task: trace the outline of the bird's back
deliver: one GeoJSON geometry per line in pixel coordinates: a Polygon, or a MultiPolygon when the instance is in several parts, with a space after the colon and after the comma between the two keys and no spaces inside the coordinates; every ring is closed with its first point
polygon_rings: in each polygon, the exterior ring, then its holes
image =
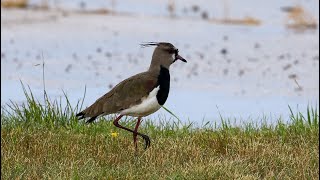
{"type": "Polygon", "coordinates": [[[118,84],[111,90],[97,100],[90,106],[78,114],[76,116],[83,116],[79,118],[92,117],[96,117],[100,115],[105,115],[110,114],[117,113],[130,107],[141,103],[142,99],[147,97],[152,90],[157,86],[158,82],[158,74],[152,73],[148,71],[133,76],[129,78],[124,80],[118,84]]]}

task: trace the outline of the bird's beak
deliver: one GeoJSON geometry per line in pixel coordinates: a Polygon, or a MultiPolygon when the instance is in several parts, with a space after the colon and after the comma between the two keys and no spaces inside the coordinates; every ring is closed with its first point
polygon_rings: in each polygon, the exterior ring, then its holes
{"type": "Polygon", "coordinates": [[[187,62],[184,58],[177,54],[175,58],[175,62],[176,60],[180,60],[186,63],[187,62]]]}

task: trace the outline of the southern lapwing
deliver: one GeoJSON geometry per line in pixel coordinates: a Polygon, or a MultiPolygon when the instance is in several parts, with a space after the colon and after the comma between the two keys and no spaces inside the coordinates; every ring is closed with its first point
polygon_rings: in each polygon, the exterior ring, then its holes
{"type": "Polygon", "coordinates": [[[142,117],[147,116],[157,111],[166,101],[169,93],[170,85],[170,78],[169,69],[170,65],[179,60],[187,62],[184,58],[180,56],[177,48],[170,43],[164,42],[151,42],[149,43],[142,44],[143,47],[152,46],[156,46],[152,56],[151,65],[147,71],[137,74],[124,80],[118,84],[111,90],[97,100],[90,106],[76,115],[79,119],[90,118],[85,122],[89,123],[93,122],[97,117],[116,113],[120,115],[112,122],[117,127],[132,132],[133,136],[135,149],[137,150],[137,135],[140,135],[145,141],[145,149],[150,146],[150,137],[137,131],[142,117]],[[119,121],[124,115],[129,116],[138,117],[138,119],[134,130],[132,130],[119,124],[119,121]]]}

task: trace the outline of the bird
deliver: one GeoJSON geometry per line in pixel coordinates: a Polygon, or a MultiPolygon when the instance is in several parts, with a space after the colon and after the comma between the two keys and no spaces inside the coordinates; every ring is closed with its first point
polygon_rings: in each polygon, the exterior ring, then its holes
{"type": "Polygon", "coordinates": [[[135,149],[137,150],[137,135],[141,136],[145,142],[145,149],[149,148],[151,143],[149,136],[138,132],[138,129],[142,118],[155,112],[161,108],[165,103],[168,97],[170,88],[170,75],[169,70],[170,66],[178,60],[187,63],[186,59],[179,55],[179,50],[172,44],[168,42],[148,42],[140,44],[143,47],[147,47],[154,46],[155,48],[152,57],[151,63],[147,71],[134,75],[122,81],[115,86],[108,92],[95,101],[94,103],[76,115],[80,119],[89,118],[85,123],[91,123],[95,121],[97,117],[112,114],[118,114],[118,116],[114,119],[113,124],[117,127],[130,132],[133,133],[133,141],[135,149]],[[137,117],[137,121],[134,130],[130,129],[119,124],[120,119],[124,116],[128,116],[137,117]]]}

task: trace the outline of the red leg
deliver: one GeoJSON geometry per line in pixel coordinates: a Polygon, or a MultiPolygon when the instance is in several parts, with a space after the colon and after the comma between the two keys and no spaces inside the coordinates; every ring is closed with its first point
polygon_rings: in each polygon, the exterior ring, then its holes
{"type": "Polygon", "coordinates": [[[133,135],[134,143],[136,151],[137,149],[137,134],[138,136],[137,131],[141,122],[141,117],[138,117],[138,120],[135,127],[133,135]]]}
{"type": "MultiPolygon", "coordinates": [[[[143,134],[136,131],[134,131],[130,129],[120,125],[118,121],[120,120],[123,115],[121,115],[113,121],[113,124],[117,127],[133,133],[134,134],[141,136],[145,141],[146,145],[145,143],[145,149],[147,149],[150,145],[150,138],[146,135],[143,134]]],[[[140,122],[139,123],[140,125],[140,122]]]]}

